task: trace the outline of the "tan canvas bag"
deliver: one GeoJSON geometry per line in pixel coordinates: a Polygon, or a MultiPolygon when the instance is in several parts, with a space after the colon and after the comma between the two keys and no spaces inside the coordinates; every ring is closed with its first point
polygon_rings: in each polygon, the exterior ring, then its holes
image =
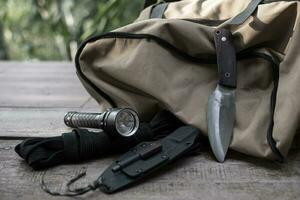
{"type": "Polygon", "coordinates": [[[203,134],[207,136],[207,107],[208,97],[216,87],[218,78],[213,33],[217,28],[225,28],[231,31],[237,52],[236,120],[230,148],[246,154],[275,160],[283,160],[287,154],[300,123],[300,28],[299,23],[300,5],[299,1],[222,0],[185,0],[169,3],[161,3],[150,6],[143,10],[137,20],[133,23],[108,33],[89,38],[82,44],[77,53],[76,60],[76,65],[78,76],[87,90],[99,103],[102,109],[113,106],[130,106],[137,110],[143,120],[148,120],[157,112],[162,109],[167,109],[173,113],[185,123],[198,127],[203,134]]]}

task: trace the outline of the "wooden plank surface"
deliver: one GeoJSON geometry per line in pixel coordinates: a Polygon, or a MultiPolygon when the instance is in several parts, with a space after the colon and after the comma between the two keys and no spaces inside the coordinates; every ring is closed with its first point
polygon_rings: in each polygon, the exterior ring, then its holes
{"type": "MultiPolygon", "coordinates": [[[[287,162],[283,164],[279,164],[271,161],[262,160],[231,152],[229,152],[229,157],[224,164],[217,163],[208,150],[204,150],[202,154],[195,156],[191,156],[176,162],[171,166],[166,166],[164,169],[136,185],[128,189],[112,195],[106,195],[97,190],[77,198],[80,199],[94,199],[129,200],[136,199],[147,200],[156,199],[165,200],[169,199],[176,200],[187,200],[202,199],[206,200],[235,199],[256,200],[254,199],[269,200],[299,199],[300,195],[300,148],[295,148],[291,151],[287,162]]],[[[84,186],[95,179],[114,159],[113,157],[100,159],[75,165],[64,165],[53,168],[46,171],[34,171],[25,164],[14,152],[13,148],[19,141],[2,141],[0,143],[0,191],[1,195],[0,199],[22,199],[26,200],[37,199],[58,199],[43,192],[40,188],[39,183],[44,174],[46,182],[54,191],[64,191],[66,182],[71,178],[85,169],[87,170],[87,176],[75,183],[75,187],[80,187],[84,186]]],[[[68,197],[62,197],[61,199],[71,199],[68,197]]]]}
{"type": "Polygon", "coordinates": [[[63,107],[69,107],[73,108],[82,106],[83,103],[87,101],[89,97],[78,80],[75,73],[75,66],[71,63],[57,63],[53,62],[45,63],[26,63],[22,64],[13,62],[8,65],[4,62],[0,63],[0,67],[5,69],[1,72],[0,70],[0,92],[1,90],[0,103],[1,107],[36,107],[40,108],[63,107]]]}
{"type": "Polygon", "coordinates": [[[63,118],[65,113],[70,110],[81,111],[91,111],[96,112],[100,109],[97,104],[89,95],[85,90],[76,76],[74,64],[67,62],[35,62],[31,63],[17,62],[0,62],[0,127],[2,127],[0,131],[0,136],[4,137],[8,137],[12,136],[17,137],[42,136],[40,137],[59,135],[63,132],[70,130],[63,124],[63,118]]]}
{"type": "MultiPolygon", "coordinates": [[[[0,62],[0,134],[1,138],[0,143],[0,200],[9,200],[22,199],[26,200],[39,199],[50,200],[59,198],[44,193],[40,188],[39,183],[43,175],[51,188],[57,191],[64,191],[66,182],[77,174],[86,169],[87,176],[74,185],[78,187],[83,186],[95,179],[117,156],[112,156],[105,158],[81,163],[76,165],[72,164],[58,166],[45,171],[33,171],[14,151],[14,146],[22,141],[3,139],[9,136],[21,137],[34,136],[46,136],[59,135],[70,130],[63,123],[64,113],[71,110],[86,111],[98,111],[99,107],[83,88],[75,75],[74,65],[70,63],[53,62],[39,63],[0,62]]],[[[215,200],[225,199],[274,200],[300,199],[300,137],[298,137],[286,163],[282,164],[250,157],[230,151],[228,159],[222,164],[216,162],[208,148],[203,150],[203,154],[179,160],[131,188],[112,195],[103,194],[98,190],[73,199],[94,199],[131,200],[135,199],[146,200],[158,199],[165,200],[192,200],[196,199],[215,200]]],[[[68,196],[58,199],[70,199],[68,196]]]]}

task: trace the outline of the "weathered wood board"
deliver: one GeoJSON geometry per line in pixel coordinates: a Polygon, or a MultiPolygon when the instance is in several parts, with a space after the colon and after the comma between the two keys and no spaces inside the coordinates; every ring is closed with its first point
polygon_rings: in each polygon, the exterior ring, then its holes
{"type": "Polygon", "coordinates": [[[64,125],[63,120],[64,114],[68,111],[91,111],[96,112],[100,109],[97,104],[89,95],[85,90],[76,76],[74,64],[65,62],[44,62],[30,63],[8,62],[0,62],[0,128],[0,136],[5,137],[26,137],[39,136],[43,137],[59,135],[63,132],[71,130],[64,125]]]}
{"type": "Polygon", "coordinates": [[[87,101],[89,97],[84,90],[76,76],[74,64],[70,63],[57,63],[53,62],[45,63],[11,63],[1,62],[0,67],[5,69],[0,72],[0,92],[1,90],[0,103],[1,107],[7,107],[46,108],[69,107],[73,108],[82,106],[87,101]]]}
{"type": "MultiPolygon", "coordinates": [[[[270,161],[262,160],[231,152],[229,152],[229,156],[225,163],[221,164],[216,162],[208,150],[204,150],[202,154],[195,156],[188,157],[178,161],[136,185],[128,189],[112,195],[107,195],[102,193],[98,190],[86,194],[76,199],[94,199],[131,200],[135,199],[148,200],[154,199],[167,200],[197,200],[201,199],[208,200],[232,199],[255,200],[275,200],[300,199],[300,147],[291,150],[287,163],[281,164],[270,161]]],[[[39,199],[56,199],[58,198],[49,195],[41,190],[39,184],[42,176],[44,175],[46,184],[53,190],[63,192],[67,181],[86,168],[88,174],[73,186],[77,187],[84,186],[98,177],[101,172],[113,161],[113,158],[105,158],[87,162],[76,165],[63,165],[44,171],[35,172],[24,163],[24,161],[15,154],[13,148],[20,141],[2,140],[0,144],[0,200],[8,200],[22,199],[26,200],[39,199]]],[[[70,199],[69,197],[62,197],[58,199],[70,199]]]]}
{"type": "MultiPolygon", "coordinates": [[[[72,199],[68,197],[59,198],[51,196],[41,190],[39,184],[41,177],[45,177],[46,182],[53,190],[63,192],[68,180],[86,168],[87,176],[74,185],[78,187],[83,186],[97,178],[106,167],[114,160],[116,156],[85,162],[75,165],[61,165],[45,171],[33,171],[14,151],[15,145],[22,141],[8,139],[9,137],[48,136],[58,135],[69,130],[63,123],[63,117],[66,112],[71,110],[84,111],[97,111],[99,107],[83,88],[76,76],[74,67],[72,63],[51,62],[39,63],[0,62],[0,139],[0,189],[0,200],[65,199],[72,199]]],[[[177,161],[171,166],[166,166],[166,168],[128,189],[112,195],[103,194],[98,190],[73,199],[93,199],[132,200],[136,199],[145,200],[159,199],[164,200],[220,200],[224,199],[275,200],[300,199],[300,137],[298,137],[286,163],[282,164],[250,157],[230,151],[229,156],[225,163],[221,164],[216,162],[208,149],[204,149],[202,154],[177,161]]]]}

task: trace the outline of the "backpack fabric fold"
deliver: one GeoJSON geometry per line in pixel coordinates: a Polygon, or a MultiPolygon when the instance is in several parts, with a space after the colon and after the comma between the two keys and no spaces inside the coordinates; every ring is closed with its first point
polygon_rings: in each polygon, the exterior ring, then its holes
{"type": "Polygon", "coordinates": [[[300,127],[300,30],[299,22],[300,8],[300,1],[296,1],[204,0],[184,0],[175,2],[153,4],[145,8],[135,22],[107,33],[93,36],[84,41],[78,50],[75,61],[78,76],[87,90],[99,103],[101,108],[129,106],[137,110],[142,120],[149,120],[157,112],[164,109],[169,110],[181,120],[186,123],[197,127],[203,135],[207,135],[207,107],[208,97],[216,86],[218,79],[216,59],[216,51],[214,45],[214,30],[224,28],[231,31],[237,55],[236,120],[230,149],[254,156],[275,160],[283,160],[286,156],[294,138],[300,127]]]}

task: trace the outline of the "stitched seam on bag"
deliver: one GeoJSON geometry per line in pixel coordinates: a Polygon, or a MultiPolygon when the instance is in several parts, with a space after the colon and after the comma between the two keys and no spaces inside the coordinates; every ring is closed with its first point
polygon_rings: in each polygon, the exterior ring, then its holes
{"type": "MultiPolygon", "coordinates": [[[[104,34],[93,36],[84,41],[80,46],[76,54],[75,59],[76,68],[79,75],[84,80],[97,92],[105,99],[110,103],[112,107],[116,107],[116,104],[110,96],[105,93],[90,81],[82,72],[80,66],[79,59],[80,55],[87,43],[94,42],[94,41],[106,38],[115,38],[138,39],[142,39],[153,40],[159,44],[159,45],[171,50],[180,55],[186,59],[199,63],[208,64],[216,64],[216,55],[212,55],[212,58],[205,58],[195,57],[188,54],[182,51],[163,39],[154,35],[148,34],[138,34],[123,32],[109,32],[104,34]]],[[[276,146],[276,142],[273,137],[274,115],[276,104],[276,99],[278,86],[279,76],[279,66],[277,62],[270,56],[263,53],[251,52],[247,51],[239,52],[237,55],[237,59],[246,59],[251,57],[264,59],[272,64],[273,74],[272,72],[274,86],[271,95],[271,118],[267,134],[267,141],[273,153],[276,155],[279,162],[283,162],[284,158],[283,156],[276,146]]]]}

